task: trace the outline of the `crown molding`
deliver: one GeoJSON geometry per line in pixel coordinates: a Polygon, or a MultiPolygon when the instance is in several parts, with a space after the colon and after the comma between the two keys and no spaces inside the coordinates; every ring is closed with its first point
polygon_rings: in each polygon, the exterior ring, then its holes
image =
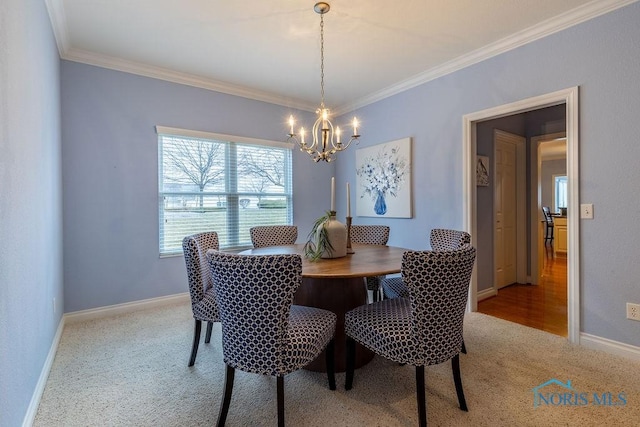
{"type": "MultiPolygon", "coordinates": [[[[526,29],[450,61],[363,97],[351,103],[334,108],[334,115],[341,115],[397,94],[532,42],[638,1],[639,0],[595,0],[591,2],[526,29]]],[[[63,59],[172,82],[210,90],[314,113],[316,105],[267,92],[180,72],[80,50],[70,47],[64,8],[62,0],[45,0],[52,25],[60,56],[63,59]]]]}
{"type": "Polygon", "coordinates": [[[315,111],[315,106],[307,103],[267,92],[257,90],[246,87],[212,79],[204,78],[196,75],[174,71],[160,67],[152,66],[122,59],[75,49],[70,49],[61,55],[62,59],[129,73],[209,90],[250,99],[307,111],[315,111]]]}
{"type": "Polygon", "coordinates": [[[61,58],[69,48],[69,42],[66,17],[62,0],[45,0],[45,4],[47,9],[52,26],[59,54],[61,58]]]}
{"type": "Polygon", "coordinates": [[[509,36],[438,66],[364,97],[350,104],[341,106],[337,114],[344,114],[410,89],[509,51],[576,25],[636,2],[639,0],[595,0],[591,2],[509,36]]]}

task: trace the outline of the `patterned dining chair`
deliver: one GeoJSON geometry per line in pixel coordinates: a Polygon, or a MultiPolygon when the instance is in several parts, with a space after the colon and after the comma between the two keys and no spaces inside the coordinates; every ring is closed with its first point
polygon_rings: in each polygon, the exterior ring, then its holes
{"type": "MultiPolygon", "coordinates": [[[[382,225],[352,225],[350,232],[351,243],[386,245],[388,241],[390,233],[390,227],[382,225]]],[[[379,300],[382,293],[381,280],[385,278],[383,276],[366,277],[366,284],[367,290],[372,291],[374,302],[379,300]]]]}
{"type": "Polygon", "coordinates": [[[416,389],[419,425],[427,426],[424,367],[442,363],[451,360],[454,381],[460,409],[467,411],[460,373],[459,356],[463,342],[463,323],[468,294],[469,284],[476,254],[475,248],[467,244],[460,249],[452,251],[408,251],[404,253],[402,263],[402,275],[409,292],[409,297],[388,299],[358,307],[345,314],[345,330],[347,337],[347,352],[345,390],[351,390],[354,378],[355,342],[359,343],[381,356],[401,364],[408,364],[416,367],[416,389]]]}
{"type": "Polygon", "coordinates": [[[305,366],[316,358],[326,347],[326,360],[329,388],[335,391],[334,354],[334,337],[337,317],[333,312],[312,307],[293,305],[294,294],[302,282],[302,258],[296,254],[268,255],[240,255],[209,250],[207,255],[216,289],[216,299],[220,312],[222,327],[223,356],[226,367],[225,387],[217,425],[224,426],[227,417],[233,388],[235,368],[246,372],[272,376],[276,376],[278,426],[284,426],[284,376],[305,366]]]}
{"type": "MultiPolygon", "coordinates": [[[[430,233],[430,245],[432,251],[448,251],[458,249],[464,245],[471,243],[471,237],[469,233],[462,231],[447,229],[432,229],[430,233]]],[[[401,277],[390,277],[381,280],[381,287],[385,298],[389,298],[408,297],[409,292],[401,277]]]]}
{"type": "Polygon", "coordinates": [[[270,246],[287,245],[293,244],[297,241],[298,231],[297,226],[289,225],[275,225],[271,226],[256,226],[249,229],[252,243],[255,248],[270,246]]]}
{"type": "Polygon", "coordinates": [[[213,291],[213,285],[206,255],[207,250],[212,249],[219,250],[219,244],[217,232],[206,232],[184,237],[182,244],[188,279],[189,289],[193,316],[195,320],[195,328],[191,354],[188,366],[194,365],[199,345],[202,321],[208,322],[205,338],[205,343],[209,343],[211,338],[213,322],[219,322],[219,314],[213,291]]]}

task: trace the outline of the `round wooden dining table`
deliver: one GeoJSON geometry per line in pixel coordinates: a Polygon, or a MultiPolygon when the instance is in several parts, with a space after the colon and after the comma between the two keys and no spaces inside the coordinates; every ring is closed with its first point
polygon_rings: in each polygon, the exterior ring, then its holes
{"type": "MultiPolygon", "coordinates": [[[[335,336],[335,372],[344,372],[346,367],[346,338],[344,330],[344,316],[347,311],[368,302],[364,278],[401,272],[402,256],[407,249],[392,246],[353,244],[353,253],[344,257],[311,261],[304,257],[304,244],[263,247],[246,250],[239,254],[246,255],[297,254],[302,255],[302,273],[303,283],[297,290],[294,300],[295,304],[315,307],[329,310],[338,315],[335,336]]],[[[355,367],[361,367],[373,359],[373,353],[361,346],[357,345],[355,367]]],[[[322,372],[326,371],[324,351],[320,356],[304,369],[322,372]]]]}

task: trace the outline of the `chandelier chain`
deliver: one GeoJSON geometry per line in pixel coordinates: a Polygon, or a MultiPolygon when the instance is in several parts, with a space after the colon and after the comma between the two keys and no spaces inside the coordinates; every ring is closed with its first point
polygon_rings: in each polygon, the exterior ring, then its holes
{"type": "Polygon", "coordinates": [[[324,26],[323,15],[321,14],[320,30],[321,36],[321,109],[325,109],[324,100],[324,26]]]}
{"type": "Polygon", "coordinates": [[[357,118],[353,118],[353,132],[350,138],[347,138],[346,142],[341,140],[342,131],[339,126],[334,127],[331,121],[330,111],[325,107],[324,66],[324,14],[330,10],[330,5],[325,2],[319,2],[314,5],[314,11],[320,15],[320,57],[321,61],[320,74],[321,80],[320,84],[321,100],[320,108],[316,112],[317,118],[312,127],[310,134],[306,133],[304,127],[300,127],[300,132],[296,133],[294,129],[295,121],[294,116],[290,114],[289,121],[290,130],[288,134],[288,141],[298,145],[301,151],[305,152],[310,155],[315,162],[323,161],[330,162],[334,160],[337,153],[346,150],[354,140],[358,144],[360,136],[358,132],[358,123],[357,118]],[[311,140],[305,140],[305,135],[309,135],[311,140]]]}

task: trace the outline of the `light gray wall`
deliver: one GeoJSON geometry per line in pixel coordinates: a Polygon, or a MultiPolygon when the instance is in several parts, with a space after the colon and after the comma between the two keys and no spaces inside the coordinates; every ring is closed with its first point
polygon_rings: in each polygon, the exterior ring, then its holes
{"type": "MultiPolygon", "coordinates": [[[[62,93],[64,222],[65,238],[64,245],[65,309],[70,312],[187,292],[186,272],[183,257],[158,258],[158,153],[155,126],[159,125],[279,141],[286,140],[286,120],[292,113],[312,124],[312,115],[261,102],[73,62],[62,61],[61,80],[62,93]]],[[[315,219],[327,209],[330,196],[330,179],[334,170],[333,164],[315,164],[306,154],[294,149],[294,223],[299,226],[299,241],[305,238],[315,219]]]]}
{"type": "MultiPolygon", "coordinates": [[[[580,201],[594,204],[595,219],[580,221],[580,251],[581,328],[583,332],[633,345],[640,345],[637,323],[625,319],[625,301],[640,303],[637,280],[640,275],[640,265],[634,260],[640,252],[640,224],[637,220],[640,209],[640,198],[634,197],[640,177],[637,161],[640,156],[640,120],[640,87],[637,83],[640,67],[640,3],[634,3],[623,8],[365,107],[354,113],[362,118],[362,147],[410,136],[414,142],[413,192],[415,212],[413,219],[355,218],[354,222],[378,222],[392,225],[390,243],[411,248],[425,248],[427,231],[435,227],[462,228],[462,117],[466,114],[575,86],[580,87],[580,201]]],[[[355,182],[355,149],[341,158],[337,166],[337,180],[355,182]]],[[[344,189],[338,188],[338,209],[343,208],[344,189]]]]}
{"type": "Polygon", "coordinates": [[[60,163],[60,126],[59,63],[58,54],[44,1],[2,0],[0,7],[0,427],[18,426],[22,424],[62,315],[62,197],[60,163]],[[52,303],[56,297],[56,314],[52,303]]]}

